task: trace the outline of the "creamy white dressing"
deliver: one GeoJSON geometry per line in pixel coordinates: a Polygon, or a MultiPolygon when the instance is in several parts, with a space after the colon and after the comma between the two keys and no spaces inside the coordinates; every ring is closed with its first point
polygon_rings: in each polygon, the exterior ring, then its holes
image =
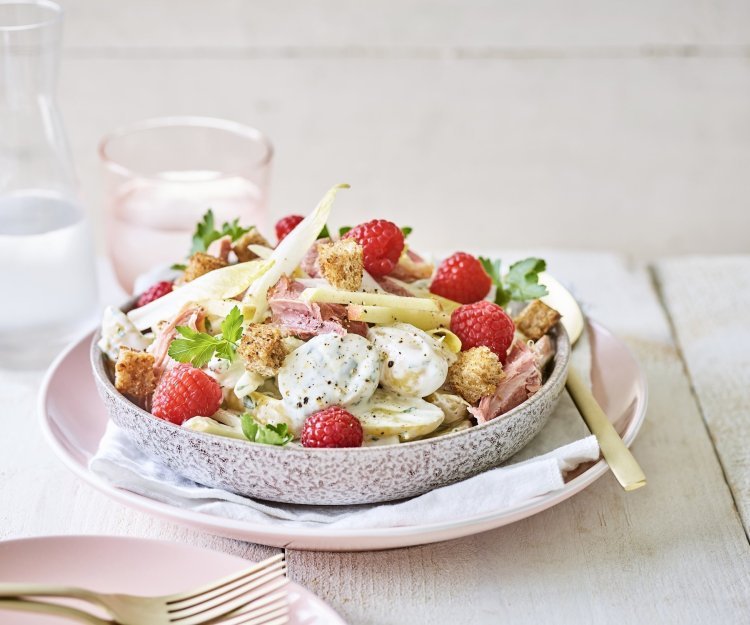
{"type": "Polygon", "coordinates": [[[142,334],[122,311],[109,305],[104,311],[102,323],[101,337],[98,343],[99,348],[113,361],[117,359],[120,347],[124,346],[139,350],[145,350],[151,341],[142,334]]]}
{"type": "Polygon", "coordinates": [[[423,397],[433,393],[444,384],[450,363],[445,349],[438,340],[412,325],[403,323],[399,323],[392,326],[376,326],[369,329],[368,336],[381,354],[383,359],[380,374],[380,383],[385,389],[408,396],[423,397]]]}
{"type": "Polygon", "coordinates": [[[305,418],[314,413],[334,405],[350,407],[370,398],[377,387],[380,374],[380,354],[365,337],[354,334],[340,336],[333,334],[323,334],[313,338],[287,356],[279,371],[277,380],[286,412],[292,419],[293,432],[300,431],[305,418]]]}

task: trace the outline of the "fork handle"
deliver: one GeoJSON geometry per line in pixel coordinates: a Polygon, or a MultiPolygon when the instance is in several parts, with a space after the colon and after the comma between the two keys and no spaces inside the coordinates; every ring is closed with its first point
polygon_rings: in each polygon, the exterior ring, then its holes
{"type": "Polygon", "coordinates": [[[40,596],[55,597],[63,597],[80,599],[101,605],[98,595],[84,588],[51,585],[35,584],[10,584],[4,583],[0,585],[0,598],[10,598],[40,596]]]}
{"type": "Polygon", "coordinates": [[[76,609],[72,607],[38,601],[28,600],[17,598],[2,598],[0,601],[0,611],[9,610],[13,611],[32,612],[58,616],[90,625],[114,625],[114,622],[101,619],[84,611],[76,609]]]}
{"type": "Polygon", "coordinates": [[[624,443],[616,431],[589,389],[584,383],[575,369],[571,366],[568,372],[566,387],[572,399],[592,433],[596,436],[603,456],[618,481],[626,491],[632,491],[646,485],[646,478],[641,468],[631,452],[624,443]]]}

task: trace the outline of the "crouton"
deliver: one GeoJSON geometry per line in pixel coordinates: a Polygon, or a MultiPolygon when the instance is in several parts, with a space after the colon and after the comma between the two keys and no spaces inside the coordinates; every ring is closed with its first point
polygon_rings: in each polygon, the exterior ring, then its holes
{"type": "Polygon", "coordinates": [[[244,361],[247,370],[269,378],[276,374],[283,363],[287,353],[283,339],[283,335],[277,327],[266,324],[252,324],[246,328],[241,338],[237,351],[244,361]]]}
{"type": "Polygon", "coordinates": [[[211,271],[228,266],[227,262],[214,256],[200,252],[196,252],[190,259],[183,276],[183,281],[187,283],[211,271]]]}
{"type": "Polygon", "coordinates": [[[343,239],[334,243],[318,245],[318,263],[323,277],[335,288],[347,291],[359,291],[362,282],[364,267],[362,246],[353,239],[343,239]]]}
{"type": "Polygon", "coordinates": [[[154,391],[157,382],[154,371],[155,358],[152,354],[127,347],[121,345],[115,367],[115,388],[122,393],[142,400],[148,398],[154,391]]]}
{"type": "Polygon", "coordinates": [[[247,232],[234,242],[233,250],[239,262],[247,262],[258,258],[257,255],[248,249],[248,245],[261,245],[267,247],[272,247],[269,243],[254,226],[247,232]]]}
{"type": "Polygon", "coordinates": [[[526,306],[514,320],[517,329],[528,338],[534,340],[538,340],[543,336],[560,320],[561,316],[558,311],[550,307],[540,300],[534,300],[526,306]]]}
{"type": "Polygon", "coordinates": [[[484,397],[494,394],[498,384],[505,376],[498,356],[488,348],[481,345],[459,353],[456,362],[449,369],[447,379],[449,387],[469,403],[474,404],[484,397]]]}

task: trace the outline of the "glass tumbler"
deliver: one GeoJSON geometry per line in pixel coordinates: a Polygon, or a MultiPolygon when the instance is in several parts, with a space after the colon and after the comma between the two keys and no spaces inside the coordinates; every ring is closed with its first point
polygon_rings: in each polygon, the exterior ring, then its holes
{"type": "Polygon", "coordinates": [[[229,120],[201,117],[168,117],[142,121],[117,130],[100,142],[100,156],[106,169],[108,201],[107,220],[107,247],[118,281],[126,291],[131,292],[136,277],[159,265],[183,263],[191,246],[191,236],[197,223],[210,207],[213,211],[217,225],[238,218],[243,225],[255,225],[262,230],[266,224],[268,187],[273,150],[269,141],[260,131],[229,120]]]}
{"type": "Polygon", "coordinates": [[[32,367],[44,365],[58,349],[92,322],[97,302],[94,260],[89,228],[78,199],[72,163],[64,130],[55,99],[55,92],[63,13],[58,5],[47,0],[0,1],[0,291],[3,301],[0,311],[0,367],[32,367]]]}

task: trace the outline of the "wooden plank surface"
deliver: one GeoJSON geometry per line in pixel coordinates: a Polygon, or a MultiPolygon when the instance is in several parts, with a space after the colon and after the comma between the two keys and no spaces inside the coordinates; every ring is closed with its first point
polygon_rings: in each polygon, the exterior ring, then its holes
{"type": "Polygon", "coordinates": [[[659,261],[655,270],[660,289],[674,328],[703,417],[709,430],[746,531],[750,533],[750,256],[718,257],[703,257],[699,256],[659,261]]]}
{"type": "Polygon", "coordinates": [[[609,474],[577,496],[537,516],[491,532],[441,544],[380,553],[344,554],[289,552],[291,576],[331,602],[344,615],[359,625],[418,623],[602,623],[616,617],[617,623],[745,623],[750,606],[750,549],[695,402],[665,316],[657,300],[648,273],[609,255],[546,254],[555,273],[569,280],[590,314],[610,327],[629,343],[647,372],[650,396],[648,417],[633,449],[649,480],[647,487],[626,495],[609,474]]]}
{"type": "Polygon", "coordinates": [[[653,54],[688,46],[690,54],[711,53],[738,53],[732,47],[750,44],[750,6],[738,0],[635,0],[627,3],[590,0],[571,0],[563,6],[553,0],[494,2],[490,0],[435,0],[426,5],[422,0],[384,0],[374,4],[365,0],[318,0],[314,3],[297,0],[211,0],[77,0],[60,0],[68,13],[71,28],[65,44],[70,51],[98,53],[116,48],[168,54],[178,48],[195,50],[245,48],[270,53],[314,54],[329,51],[352,55],[367,49],[389,49],[414,54],[459,47],[472,50],[543,49],[581,56],[593,53],[653,54]]]}
{"type": "Polygon", "coordinates": [[[100,225],[105,205],[96,148],[100,137],[121,124],[146,117],[188,113],[225,117],[256,125],[268,133],[277,148],[271,198],[272,216],[308,212],[329,185],[346,180],[353,189],[339,197],[338,223],[350,223],[377,215],[414,226],[412,241],[416,249],[516,247],[529,244],[623,251],[640,258],[692,250],[740,250],[745,243],[746,207],[743,198],[750,196],[750,121],[746,105],[750,98],[750,63],[745,59],[634,59],[589,61],[529,60],[250,59],[65,59],[59,93],[89,211],[100,225]],[[462,229],[445,227],[460,212],[462,229]],[[721,230],[712,226],[718,217],[725,224],[721,230]]]}

